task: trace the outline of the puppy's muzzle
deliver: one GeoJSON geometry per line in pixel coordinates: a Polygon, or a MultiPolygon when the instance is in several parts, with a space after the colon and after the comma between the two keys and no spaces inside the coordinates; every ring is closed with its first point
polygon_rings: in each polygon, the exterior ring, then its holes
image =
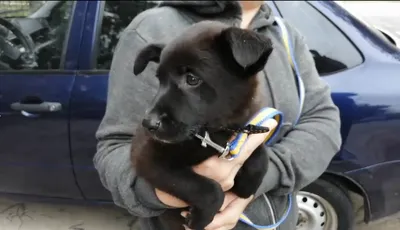
{"type": "Polygon", "coordinates": [[[145,117],[142,122],[142,126],[148,130],[148,131],[153,132],[157,131],[160,128],[161,124],[161,117],[156,114],[152,113],[149,114],[145,117]]]}

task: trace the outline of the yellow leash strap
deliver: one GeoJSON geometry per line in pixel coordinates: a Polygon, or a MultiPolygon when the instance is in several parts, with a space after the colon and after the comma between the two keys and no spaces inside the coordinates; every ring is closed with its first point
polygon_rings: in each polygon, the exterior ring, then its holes
{"type": "MultiPolygon", "coordinates": [[[[255,126],[261,126],[266,120],[273,119],[277,120],[277,126],[273,129],[269,131],[268,135],[264,141],[264,144],[268,145],[273,141],[274,137],[278,134],[280,129],[283,122],[283,113],[273,108],[267,107],[257,113],[248,123],[255,126]]],[[[264,226],[254,224],[243,212],[241,215],[240,220],[248,225],[253,227],[259,230],[270,230],[274,229],[282,223],[286,218],[290,211],[292,204],[292,200],[290,195],[289,197],[289,201],[287,209],[285,214],[278,223],[272,225],[264,226]]],[[[245,133],[239,133],[235,138],[229,145],[230,149],[230,156],[229,160],[236,158],[240,153],[243,146],[246,142],[249,134],[245,133]]],[[[269,201],[264,193],[264,197],[268,203],[269,201]]]]}
{"type": "MultiPolygon", "coordinates": [[[[279,131],[283,122],[283,113],[273,108],[267,107],[258,112],[248,123],[255,126],[261,126],[266,120],[270,119],[274,119],[277,121],[277,125],[274,129],[270,130],[264,142],[266,145],[270,144],[279,131]]],[[[252,222],[243,212],[241,215],[240,220],[248,225],[253,227],[259,230],[272,230],[278,227],[286,218],[290,212],[292,205],[292,198],[289,194],[288,206],[285,213],[279,222],[266,226],[257,225],[252,222]]],[[[244,144],[246,143],[249,134],[245,133],[239,133],[232,142],[228,145],[230,149],[229,154],[230,158],[227,158],[230,160],[238,157],[244,144]]],[[[264,197],[268,203],[269,201],[264,193],[264,197]]]]}
{"type": "MultiPolygon", "coordinates": [[[[273,139],[279,131],[282,124],[283,118],[283,114],[279,111],[273,108],[271,108],[267,107],[258,112],[255,116],[252,117],[248,123],[248,124],[256,126],[261,126],[263,122],[270,119],[274,119],[276,120],[278,124],[277,125],[274,129],[270,130],[264,142],[265,144],[269,144],[273,139]]],[[[230,149],[229,154],[229,160],[233,159],[239,156],[241,150],[243,146],[246,142],[248,138],[249,133],[239,133],[235,138],[235,139],[228,144],[230,149]]]]}

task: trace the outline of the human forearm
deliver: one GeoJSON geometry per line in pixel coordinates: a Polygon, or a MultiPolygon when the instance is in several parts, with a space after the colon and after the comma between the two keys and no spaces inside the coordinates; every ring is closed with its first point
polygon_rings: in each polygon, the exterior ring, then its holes
{"type": "Polygon", "coordinates": [[[189,205],[185,202],[167,193],[156,188],[155,191],[155,193],[159,200],[166,205],[171,207],[178,208],[183,208],[188,206],[189,205]]]}

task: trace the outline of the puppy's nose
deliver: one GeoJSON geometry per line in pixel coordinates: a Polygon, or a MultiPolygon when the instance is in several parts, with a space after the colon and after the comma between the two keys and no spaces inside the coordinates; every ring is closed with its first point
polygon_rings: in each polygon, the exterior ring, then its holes
{"type": "Polygon", "coordinates": [[[142,126],[149,130],[151,132],[153,132],[158,130],[161,124],[161,122],[159,118],[157,116],[153,115],[148,115],[142,122],[142,126]]]}

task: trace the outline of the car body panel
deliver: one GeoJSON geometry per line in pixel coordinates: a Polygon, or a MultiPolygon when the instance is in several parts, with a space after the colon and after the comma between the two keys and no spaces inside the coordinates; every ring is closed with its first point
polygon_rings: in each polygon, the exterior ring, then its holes
{"type": "Polygon", "coordinates": [[[324,14],[330,17],[339,18],[335,22],[356,44],[363,53],[365,61],[356,73],[340,80],[331,78],[327,79],[333,91],[332,97],[341,110],[342,120],[342,136],[344,140],[341,152],[331,164],[331,168],[338,165],[347,165],[339,169],[363,187],[369,199],[371,213],[369,215],[371,221],[398,212],[400,205],[400,177],[395,175],[400,175],[400,156],[398,152],[400,148],[400,51],[388,41],[383,39],[359,20],[346,14],[338,5],[327,2],[316,2],[315,5],[326,6],[324,14]],[[353,168],[347,168],[350,164],[353,168]]]}
{"type": "Polygon", "coordinates": [[[0,125],[1,129],[0,136],[1,143],[0,162],[0,192],[7,193],[33,195],[39,195],[51,197],[82,199],[82,195],[76,183],[71,161],[69,145],[69,106],[70,94],[75,78],[77,63],[75,47],[79,46],[81,35],[81,29],[83,25],[82,17],[86,9],[86,3],[77,3],[74,7],[75,16],[71,18],[70,32],[67,36],[62,62],[63,70],[24,71],[1,71],[0,76],[0,125]],[[56,112],[28,113],[13,110],[10,105],[25,99],[28,97],[35,97],[44,101],[61,103],[62,109],[56,112]]]}
{"type": "Polygon", "coordinates": [[[93,157],[96,152],[97,141],[95,137],[95,133],[105,112],[107,95],[108,77],[109,72],[104,70],[94,70],[90,67],[94,65],[95,60],[93,57],[97,51],[98,42],[96,38],[99,32],[102,15],[101,13],[104,7],[104,2],[89,1],[85,21],[85,29],[83,33],[82,48],[80,51],[79,66],[71,96],[71,114],[70,119],[71,151],[74,164],[74,170],[77,177],[77,181],[84,194],[85,198],[94,200],[105,201],[111,201],[110,193],[104,188],[99,179],[98,173],[93,165],[93,157]]]}
{"type": "Polygon", "coordinates": [[[93,157],[96,152],[97,141],[95,137],[95,133],[99,125],[101,119],[105,111],[108,79],[106,73],[102,76],[97,74],[93,75],[90,73],[81,73],[76,76],[75,84],[72,91],[71,106],[70,128],[71,142],[71,151],[74,163],[74,170],[77,177],[77,181],[84,194],[87,199],[100,200],[110,200],[110,194],[101,183],[97,172],[93,165],[93,157]]]}
{"type": "Polygon", "coordinates": [[[341,129],[343,144],[340,152],[336,155],[328,168],[328,171],[343,175],[352,179],[365,191],[370,208],[369,221],[398,212],[400,205],[400,177],[394,175],[400,175],[400,156],[397,151],[400,147],[400,142],[398,138],[400,134],[400,51],[387,41],[383,39],[359,20],[356,19],[335,3],[327,1],[309,1],[309,3],[321,12],[330,20],[350,39],[363,55],[364,61],[358,66],[333,74],[322,76],[331,88],[333,100],[340,110],[342,124],[341,129]]]}
{"type": "Polygon", "coordinates": [[[74,72],[67,72],[59,74],[52,73],[48,74],[42,73],[28,76],[23,74],[0,74],[0,89],[2,97],[1,103],[0,136],[2,149],[0,155],[0,192],[11,193],[41,195],[80,199],[82,198],[79,190],[76,186],[70,159],[69,143],[68,138],[69,133],[68,122],[69,93],[73,84],[74,72]],[[25,115],[18,111],[14,111],[10,108],[10,104],[22,100],[28,96],[36,96],[45,101],[61,103],[63,109],[59,112],[35,115],[25,115]],[[50,84],[52,89],[48,90],[50,84]]]}

